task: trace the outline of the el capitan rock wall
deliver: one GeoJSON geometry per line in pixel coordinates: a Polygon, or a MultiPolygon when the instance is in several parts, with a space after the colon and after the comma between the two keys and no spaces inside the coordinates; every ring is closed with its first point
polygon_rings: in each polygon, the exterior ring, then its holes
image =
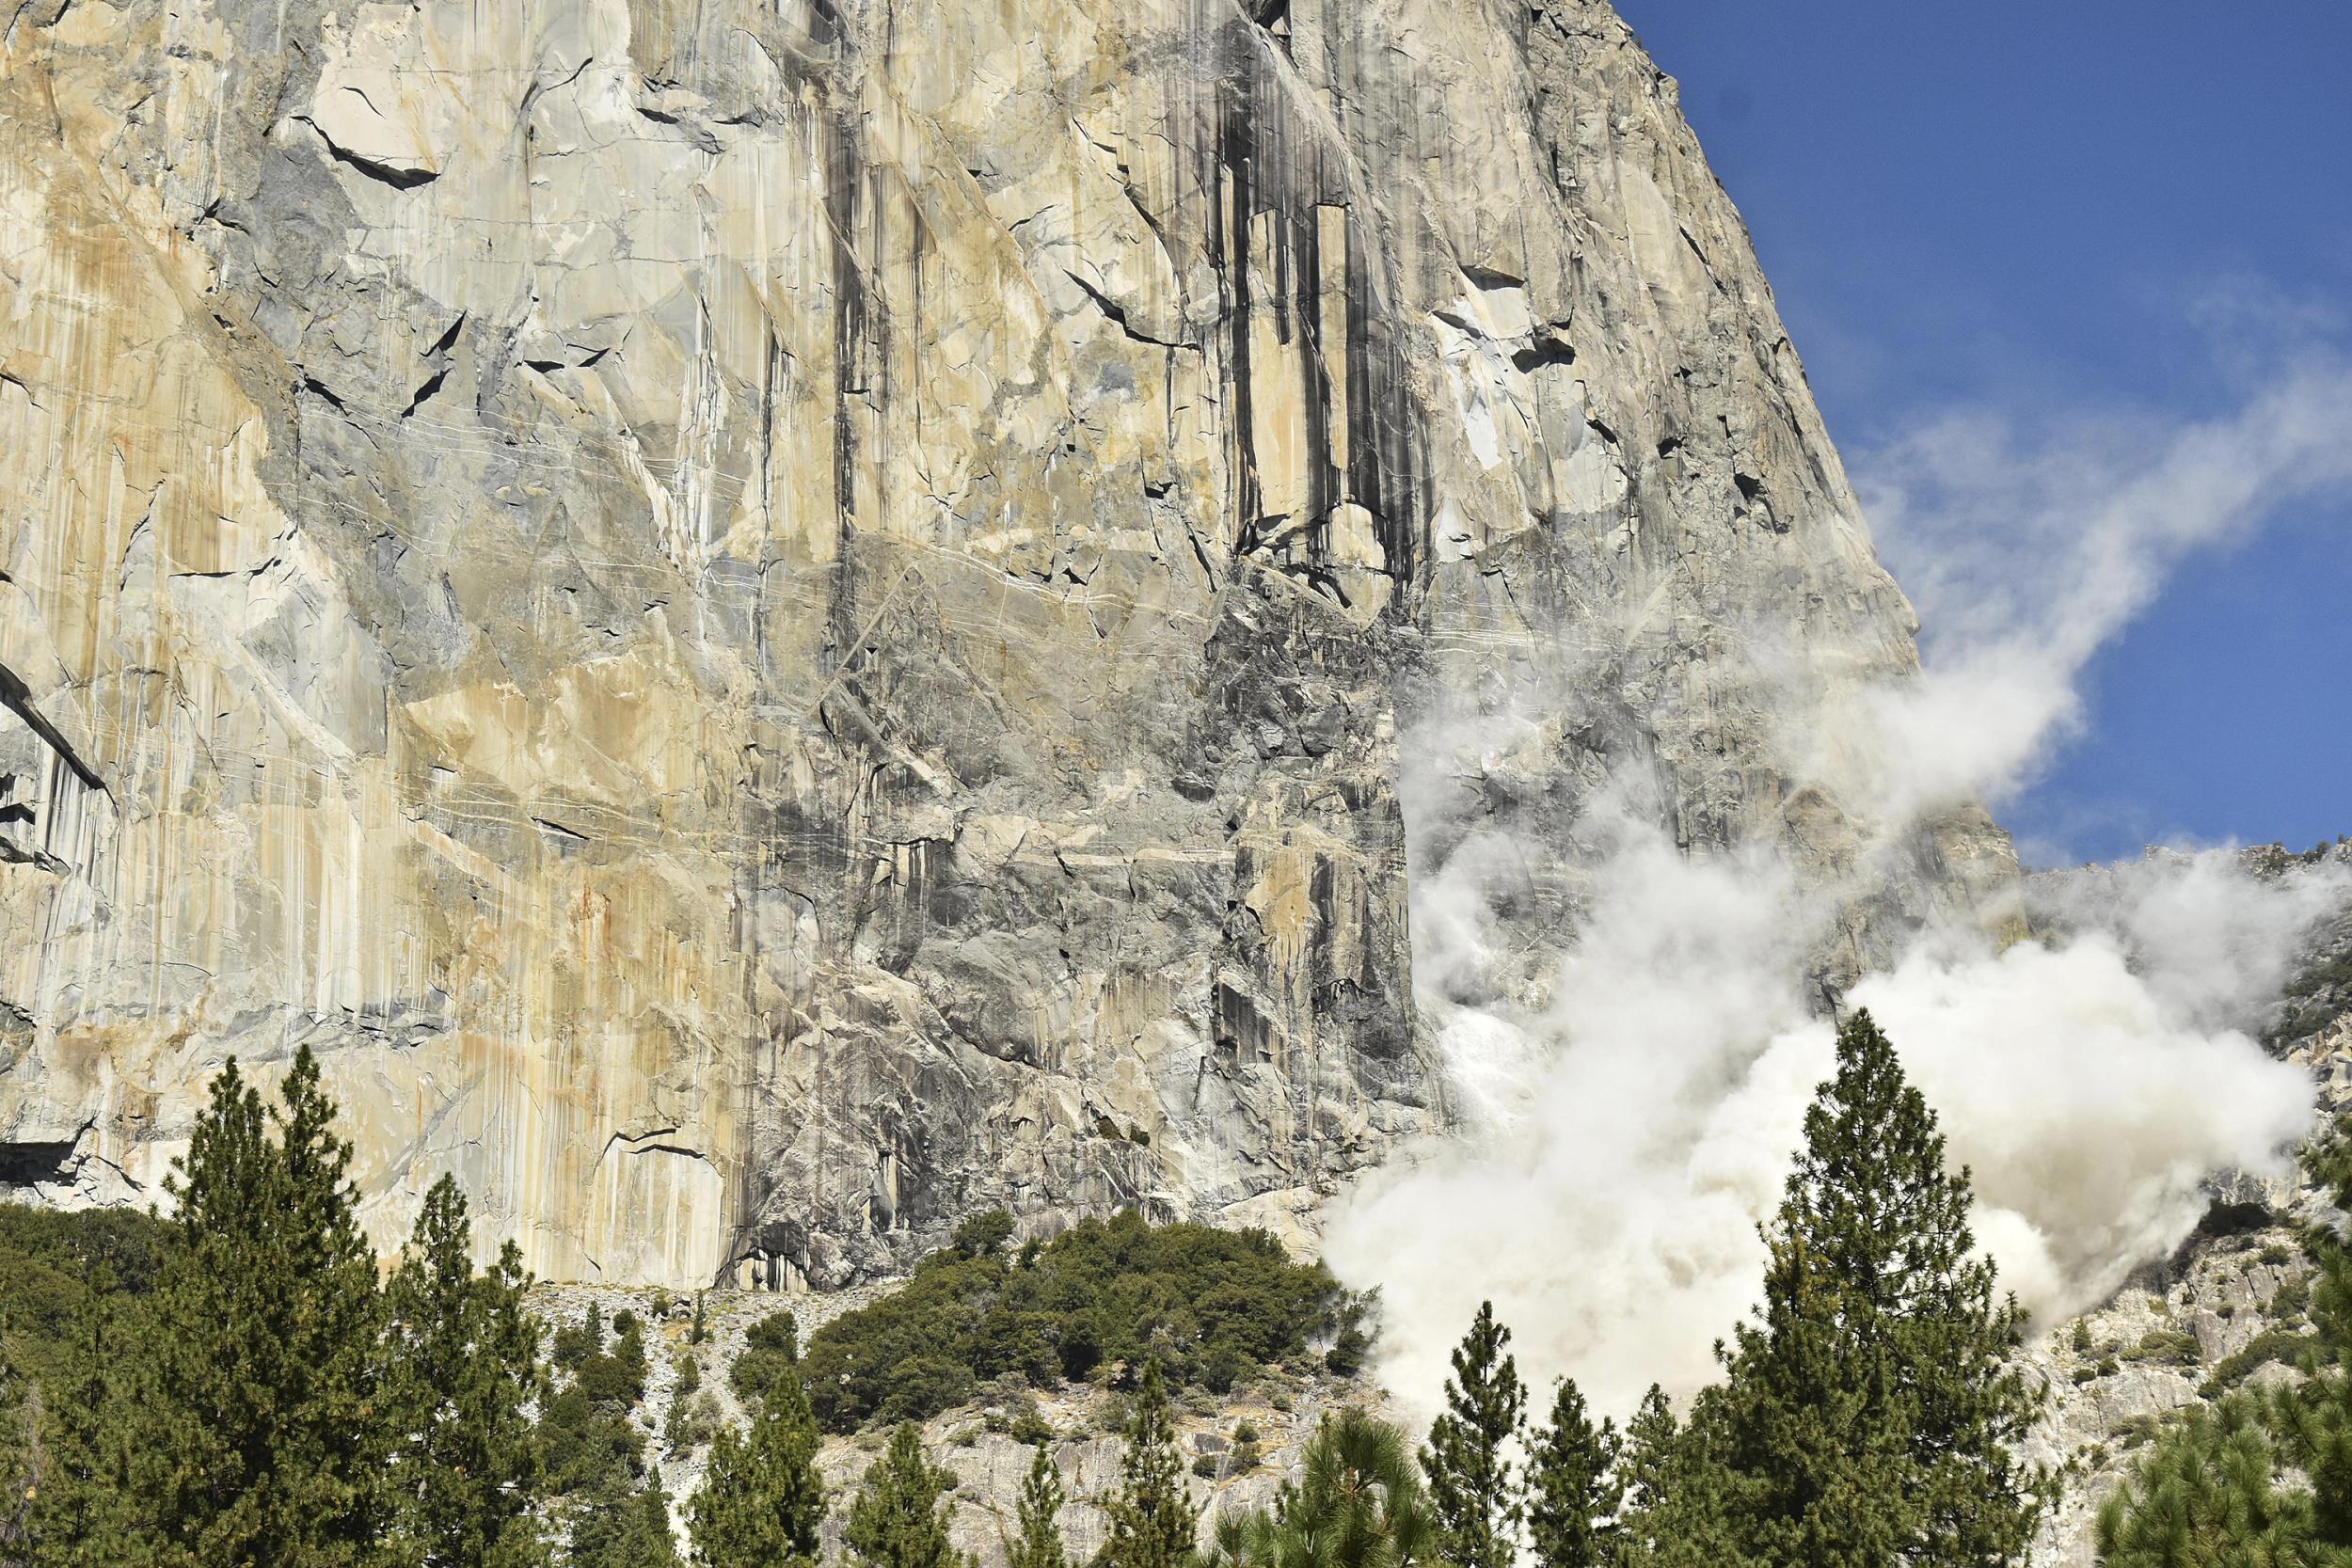
{"type": "MultiPolygon", "coordinates": [[[[1513,770],[1514,808],[1568,836],[1580,801],[1615,780],[1692,850],[1772,841],[1816,875],[1851,877],[1870,810],[1804,777],[1772,691],[1816,699],[1913,671],[1910,610],[1878,565],[1745,236],[1657,71],[1605,5],[1042,0],[705,0],[382,4],[35,0],[0,37],[0,1179],[56,1201],[149,1201],[225,1056],[272,1069],[310,1042],[353,1117],[371,1225],[390,1239],[443,1168],[553,1278],[838,1282],[896,1268],[977,1206],[1042,1214],[1119,1204],[1298,1229],[1335,1183],[1447,1118],[1443,1067],[1415,1019],[1399,762],[1425,711],[1497,682],[1574,680],[1591,702],[1513,770]]],[[[1851,970],[1908,924],[2004,882],[2007,842],[1970,811],[1871,868],[1829,968],[1851,970]]],[[[1565,882],[1515,911],[1533,942],[1574,915],[1565,882]]]]}

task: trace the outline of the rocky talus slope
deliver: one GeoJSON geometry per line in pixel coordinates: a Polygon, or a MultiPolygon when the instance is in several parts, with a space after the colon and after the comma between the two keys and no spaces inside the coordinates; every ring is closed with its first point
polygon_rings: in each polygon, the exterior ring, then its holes
{"type": "MultiPolygon", "coordinates": [[[[2333,1207],[2331,1193],[2304,1170],[2283,1179],[2225,1173],[2212,1183],[2213,1204],[2204,1221],[2172,1258],[2144,1269],[2109,1303],[2073,1323],[2045,1325],[2025,1363],[2055,1391],[2051,1412],[2026,1446],[2030,1457],[2064,1468],[2063,1505],[2045,1524],[2029,1560],[2035,1568],[2093,1568],[2096,1516],[2140,1450],[2171,1421],[2233,1387],[2258,1387],[2296,1379],[2295,1340],[2313,1331],[2307,1314],[2311,1261],[2301,1236],[2314,1225],[2344,1233],[2352,1221],[2333,1207]]],[[[2296,956],[2282,995],[2245,1024],[2278,1053],[2312,1070],[2319,1114],[2329,1120],[2352,1114],[2352,901],[2314,927],[2296,956]]],[[[2259,878],[2322,862],[2352,868],[2352,839],[2294,856],[2277,845],[2243,852],[2242,864],[2259,878]]],[[[2098,874],[2089,869],[2029,879],[2028,905],[2043,899],[2048,884],[2098,874]]]]}
{"type": "MultiPolygon", "coordinates": [[[[1060,1522],[1074,1560],[1087,1560],[1103,1543],[1108,1523],[1104,1504],[1118,1492],[1123,1444],[1118,1433],[1126,1410],[1120,1395],[1086,1382],[1038,1394],[1015,1381],[923,1424],[930,1457],[958,1478],[948,1507],[956,1544],[985,1568],[1002,1568],[1034,1442],[1042,1441],[1062,1477],[1066,1500],[1060,1522]],[[1043,1423],[1044,1432],[1024,1426],[1030,1417],[1043,1423]]],[[[532,1304],[551,1324],[579,1323],[594,1302],[608,1321],[625,1309],[649,1323],[647,1397],[632,1415],[683,1525],[685,1501],[703,1481],[709,1449],[672,1428],[684,1364],[690,1357],[721,1418],[739,1424],[749,1418],[731,1389],[727,1372],[744,1347],[744,1332],[768,1314],[789,1307],[803,1336],[890,1287],[879,1285],[790,1295],[730,1289],[704,1294],[707,1339],[691,1341],[692,1300],[646,1288],[542,1286],[532,1304]]],[[[1382,1412],[1385,1397],[1371,1381],[1302,1367],[1264,1369],[1228,1397],[1211,1399],[1195,1389],[1179,1396],[1172,1412],[1204,1541],[1221,1512],[1267,1507],[1325,1414],[1345,1403],[1382,1412]]],[[[825,1534],[834,1552],[859,1481],[887,1441],[886,1428],[827,1439],[818,1460],[832,1498],[825,1534]]]]}
{"type": "MultiPolygon", "coordinates": [[[[1531,828],[1567,842],[1580,804],[1606,783],[1686,847],[1773,843],[1851,902],[1828,967],[1851,971],[1912,921],[1971,905],[2013,874],[2006,840],[1974,811],[1884,843],[1871,805],[1808,770],[1828,706],[1915,668],[1910,609],[1879,567],[1743,230],[1654,65],[1598,0],[1013,0],[20,1],[0,40],[0,1181],[55,1202],[148,1201],[224,1057],[275,1070],[308,1043],[356,1121],[370,1227],[389,1240],[445,1168],[550,1278],[834,1286],[899,1270],[960,1213],[1000,1203],[1032,1218],[1122,1205],[1299,1231],[1334,1183],[1447,1117],[1446,1085],[1414,1010],[1398,738],[1431,708],[1572,683],[1504,784],[1531,828]]],[[[1544,933],[1574,907],[1571,884],[1530,890],[1510,917],[1544,933]]]]}
{"type": "MultiPolygon", "coordinates": [[[[2144,1448],[2180,1416],[2228,1390],[2293,1381],[2294,1340],[2306,1333],[2311,1263],[2299,1239],[2302,1225],[2347,1223],[2310,1180],[2235,1180],[2220,1184],[2209,1222],[2170,1259],[2146,1270],[2106,1305],[2073,1322],[2044,1326],[2022,1362],[2054,1392],[2049,1412],[2025,1446],[2027,1458],[2062,1470],[2064,1495],[2027,1555],[2029,1568],[2094,1568],[2096,1513],[2144,1448]]],[[[1024,1410],[1041,1416],[1070,1500],[1062,1523],[1081,1558],[1102,1542],[1103,1500],[1116,1492],[1121,1450],[1117,1397],[1082,1383],[1039,1396],[1010,1386],[925,1423],[929,1450],[959,1478],[950,1504],[957,1542],[986,1568],[1000,1564],[1036,1432],[1019,1433],[1024,1410]]],[[[542,1287],[535,1301],[554,1323],[578,1322],[593,1298],[609,1316],[624,1307],[655,1323],[647,1401],[633,1416],[679,1505],[701,1482],[707,1447],[671,1440],[682,1358],[691,1357],[723,1420],[744,1418],[725,1377],[752,1323],[788,1305],[805,1333],[889,1287],[868,1286],[834,1293],[711,1292],[707,1301],[711,1336],[701,1347],[689,1343],[690,1302],[671,1296],[667,1316],[655,1316],[656,1291],[603,1287],[542,1287]]],[[[1389,1414],[1384,1392],[1367,1379],[1275,1370],[1222,1400],[1189,1396],[1176,1413],[1205,1537],[1220,1511],[1267,1505],[1324,1413],[1347,1402],[1389,1414]],[[1252,1449],[1236,1452],[1235,1433],[1256,1433],[1252,1449]]],[[[2329,1113],[2352,1112],[2352,1016],[2342,1016],[2294,1049],[2294,1059],[2311,1065],[2329,1113]]],[[[822,1461],[839,1513],[882,1442],[880,1433],[828,1440],[822,1461]]]]}

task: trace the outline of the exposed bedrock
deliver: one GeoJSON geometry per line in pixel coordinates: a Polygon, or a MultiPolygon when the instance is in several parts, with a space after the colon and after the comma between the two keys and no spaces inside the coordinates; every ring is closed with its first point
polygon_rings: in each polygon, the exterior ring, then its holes
{"type": "MultiPolygon", "coordinates": [[[[1323,1194],[1448,1117],[1443,1067],[1415,1016],[1399,759],[1430,707],[1571,680],[1581,701],[1508,770],[1517,818],[1567,845],[1581,802],[1612,779],[1692,852],[1762,841],[1843,886],[1879,826],[1790,760],[1811,705],[1914,670],[1911,610],[1878,564],[1747,240],[1660,73],[1605,5],[1180,0],[531,0],[325,8],[310,0],[28,0],[0,40],[0,1178],[60,1202],[150,1201],[226,1056],[272,1073],[308,1042],[352,1115],[370,1225],[389,1240],[444,1168],[549,1277],[833,1284],[898,1268],[976,1206],[1043,1217],[1115,1204],[1302,1230],[1323,1194]]],[[[2014,870],[2001,835],[1971,810],[1862,865],[1828,969],[1851,971],[1917,921],[1997,893],[2014,870]]],[[[1556,940],[1576,906],[1572,879],[1549,879],[1511,912],[1530,944],[1556,940]]]]}

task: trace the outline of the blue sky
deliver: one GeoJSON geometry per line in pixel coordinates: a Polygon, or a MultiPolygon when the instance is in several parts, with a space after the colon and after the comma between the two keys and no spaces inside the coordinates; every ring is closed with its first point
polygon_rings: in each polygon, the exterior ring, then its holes
{"type": "MultiPolygon", "coordinates": [[[[1749,226],[1833,434],[1856,468],[1941,417],[1991,414],[2025,436],[2109,420],[2153,432],[2230,418],[2297,360],[2352,356],[2352,5],[2340,0],[2242,0],[2235,6],[2127,0],[1619,0],[1620,9],[1682,88],[1686,111],[1749,226]]],[[[2333,485],[2268,515],[2258,531],[2183,558],[2155,598],[2092,657],[2082,675],[2085,722],[1998,811],[2031,863],[2134,854],[2147,841],[2311,843],[2352,832],[2352,497],[2333,485]]]]}

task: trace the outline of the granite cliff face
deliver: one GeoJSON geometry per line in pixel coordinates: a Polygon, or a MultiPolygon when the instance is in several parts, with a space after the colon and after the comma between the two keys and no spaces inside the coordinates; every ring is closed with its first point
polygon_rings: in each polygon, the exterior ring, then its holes
{"type": "MultiPolygon", "coordinates": [[[[1297,1228],[1336,1181],[1448,1117],[1446,1080],[1414,1008],[1398,737],[1495,685],[1573,679],[1583,700],[1509,776],[1517,805],[1565,835],[1581,799],[1613,780],[1693,851],[1761,840],[1854,889],[1833,970],[2009,877],[2007,842],[1972,811],[1858,864],[1883,825],[1802,771],[1787,710],[1914,670],[1909,607],[1879,568],[1743,231],[1658,71],[1604,4],[1157,0],[591,0],[322,6],[311,0],[25,0],[0,43],[0,1177],[57,1202],[150,1199],[223,1058],[278,1068],[307,1041],[354,1116],[371,1225],[392,1235],[442,1168],[553,1278],[835,1284],[898,1268],[963,1210],[998,1203],[1035,1216],[1112,1204],[1297,1228]]],[[[1515,913],[1535,934],[1574,910],[1565,889],[1515,913]]]]}

